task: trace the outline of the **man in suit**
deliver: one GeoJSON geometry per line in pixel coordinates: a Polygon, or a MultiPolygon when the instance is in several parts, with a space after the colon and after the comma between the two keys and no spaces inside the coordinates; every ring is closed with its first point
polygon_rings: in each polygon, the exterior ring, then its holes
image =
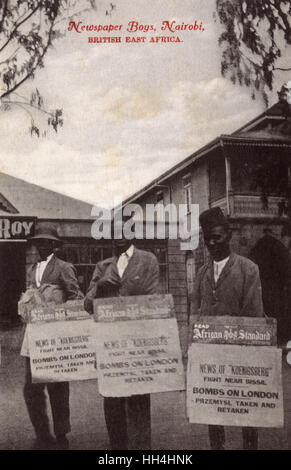
{"type": "MultiPolygon", "coordinates": [[[[94,298],[140,295],[147,295],[157,293],[159,278],[159,268],[157,259],[152,253],[137,249],[131,240],[125,239],[122,222],[116,230],[123,235],[120,239],[114,238],[114,246],[115,256],[97,263],[89,288],[85,297],[85,308],[89,313],[93,313],[93,302],[94,298]]],[[[150,397],[149,393],[142,395],[135,395],[128,397],[104,398],[104,408],[105,418],[112,450],[149,450],[151,446],[151,430],[150,397]]]]}
{"type": "MultiPolygon", "coordinates": [[[[21,352],[21,356],[26,356],[25,366],[26,370],[25,375],[24,396],[27,408],[36,436],[36,440],[33,449],[37,450],[50,448],[65,449],[69,449],[69,443],[66,436],[70,431],[69,386],[69,382],[41,383],[32,383],[32,379],[27,334],[25,334],[21,352]],[[56,443],[50,433],[49,422],[46,410],[46,405],[45,386],[48,392],[52,411],[54,430],[56,438],[56,443]]],[[[38,250],[40,261],[31,267],[27,274],[27,287],[40,288],[46,284],[54,286],[58,290],[57,294],[60,302],[64,302],[68,300],[81,299],[84,297],[78,285],[75,269],[73,265],[57,258],[54,252],[61,244],[56,228],[51,224],[47,224],[39,227],[29,242],[36,246],[38,250]]]]}
{"type": "MultiPolygon", "coordinates": [[[[211,258],[198,272],[195,281],[192,298],[189,328],[189,344],[192,340],[195,316],[212,315],[220,316],[227,315],[260,317],[264,315],[263,310],[260,276],[257,265],[248,259],[231,252],[230,247],[231,232],[226,218],[220,208],[213,208],[202,213],[199,218],[205,242],[211,258]]],[[[215,450],[223,450],[225,443],[225,435],[223,426],[209,425],[209,435],[211,448],[215,450]]],[[[258,433],[256,428],[245,427],[242,429],[244,450],[254,450],[258,448],[258,433]]]]}

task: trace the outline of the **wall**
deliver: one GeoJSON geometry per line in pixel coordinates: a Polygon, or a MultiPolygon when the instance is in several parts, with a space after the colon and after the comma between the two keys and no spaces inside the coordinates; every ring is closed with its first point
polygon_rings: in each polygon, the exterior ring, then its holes
{"type": "Polygon", "coordinates": [[[188,314],[187,282],[186,281],[186,252],[180,249],[180,242],[177,240],[169,240],[168,245],[168,272],[169,282],[168,289],[169,293],[173,295],[176,317],[178,322],[180,338],[183,351],[186,351],[187,345],[187,336],[188,314]]]}
{"type": "Polygon", "coordinates": [[[214,155],[213,153],[213,157],[209,159],[209,174],[210,196],[210,200],[215,201],[220,199],[226,197],[226,173],[225,158],[220,149],[214,155]]]}

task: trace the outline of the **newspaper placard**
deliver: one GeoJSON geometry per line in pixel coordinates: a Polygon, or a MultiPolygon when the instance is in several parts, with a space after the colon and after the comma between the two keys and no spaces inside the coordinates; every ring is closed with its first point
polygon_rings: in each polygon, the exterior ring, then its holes
{"type": "Polygon", "coordinates": [[[187,413],[191,423],[198,423],[220,425],[264,427],[283,427],[283,402],[281,364],[281,350],[274,347],[260,347],[232,345],[192,344],[188,353],[187,396],[187,413]]]}
{"type": "Polygon", "coordinates": [[[95,318],[96,322],[104,314],[105,321],[100,321],[96,324],[97,358],[99,393],[107,397],[130,396],[132,395],[180,390],[185,389],[185,379],[177,323],[176,319],[172,317],[172,296],[138,296],[136,297],[122,297],[122,304],[118,303],[121,298],[101,299],[94,304],[95,318]],[[155,305],[164,306],[160,311],[162,318],[158,318],[158,309],[155,309],[155,305]],[[149,301],[153,308],[148,309],[149,301]],[[132,319],[125,320],[128,316],[132,319]],[[102,306],[102,300],[106,301],[102,306]]]}
{"type": "Polygon", "coordinates": [[[130,320],[153,319],[158,319],[175,318],[174,305],[172,294],[153,294],[151,295],[125,296],[96,299],[94,301],[94,314],[96,322],[126,321],[130,320]]]}
{"type": "Polygon", "coordinates": [[[27,328],[32,376],[32,382],[56,382],[80,380],[97,379],[96,361],[95,344],[94,337],[92,333],[95,325],[93,319],[70,321],[62,321],[42,323],[28,323],[27,328]]]}
{"type": "Polygon", "coordinates": [[[248,345],[269,346],[277,344],[277,324],[276,319],[272,318],[218,316],[206,316],[198,317],[198,315],[193,324],[193,337],[192,339],[194,343],[234,344],[248,345]]]}
{"type": "Polygon", "coordinates": [[[90,315],[84,309],[84,302],[83,298],[78,300],[70,300],[64,303],[57,303],[57,304],[53,302],[41,303],[37,305],[29,303],[26,304],[20,301],[18,304],[18,313],[23,319],[24,323],[50,322],[86,319],[90,319],[90,315]]]}

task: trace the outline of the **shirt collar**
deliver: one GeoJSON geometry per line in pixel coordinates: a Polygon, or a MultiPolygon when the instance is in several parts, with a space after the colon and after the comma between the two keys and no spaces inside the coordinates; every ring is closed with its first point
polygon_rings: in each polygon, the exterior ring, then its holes
{"type": "Polygon", "coordinates": [[[224,266],[227,262],[228,261],[230,256],[227,257],[222,260],[218,261],[214,261],[214,264],[220,266],[224,266]]]}
{"type": "Polygon", "coordinates": [[[39,262],[41,263],[48,263],[54,255],[54,253],[53,253],[47,257],[46,260],[43,260],[39,262]]]}
{"type": "Polygon", "coordinates": [[[125,253],[126,253],[129,258],[131,258],[132,254],[133,255],[134,250],[134,246],[133,244],[131,245],[130,246],[125,253]]]}

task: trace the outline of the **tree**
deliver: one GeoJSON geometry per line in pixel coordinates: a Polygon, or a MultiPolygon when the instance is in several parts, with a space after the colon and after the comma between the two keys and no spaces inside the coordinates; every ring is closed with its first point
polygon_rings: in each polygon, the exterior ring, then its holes
{"type": "Polygon", "coordinates": [[[19,90],[28,80],[33,78],[38,69],[44,67],[44,59],[49,49],[55,41],[64,35],[61,24],[65,19],[69,20],[90,8],[95,8],[95,0],[0,0],[0,102],[2,109],[6,110],[16,106],[25,110],[31,118],[30,133],[39,136],[41,131],[35,121],[35,115],[39,112],[45,113],[49,116],[47,122],[56,132],[63,123],[61,108],[51,111],[45,110],[43,99],[38,89],[34,90],[29,97],[20,95],[19,90]]]}
{"type": "MultiPolygon", "coordinates": [[[[286,57],[285,48],[291,45],[291,0],[216,0],[216,12],[223,29],[218,42],[222,48],[221,69],[222,75],[229,78],[233,82],[250,88],[253,99],[259,92],[264,100],[266,107],[268,104],[267,90],[272,90],[276,70],[291,72],[291,58],[285,69],[279,66],[284,51],[286,57]]],[[[246,164],[245,177],[250,183],[250,189],[259,189],[261,194],[262,206],[265,211],[268,207],[268,202],[270,194],[275,194],[281,197],[278,207],[278,216],[287,215],[291,218],[291,196],[290,161],[273,154],[269,155],[266,151],[260,161],[252,163],[250,167],[246,164]]],[[[279,104],[284,121],[279,123],[268,132],[291,138],[291,80],[278,91],[279,104]]]]}
{"type": "Polygon", "coordinates": [[[278,67],[278,62],[286,45],[291,45],[291,0],[216,0],[216,12],[223,29],[218,41],[222,48],[221,72],[223,76],[229,77],[233,83],[237,83],[252,88],[252,96],[254,99],[256,91],[261,92],[267,106],[267,89],[272,90],[274,75],[275,70],[291,71],[291,58],[290,67],[284,68],[278,67]]]}

